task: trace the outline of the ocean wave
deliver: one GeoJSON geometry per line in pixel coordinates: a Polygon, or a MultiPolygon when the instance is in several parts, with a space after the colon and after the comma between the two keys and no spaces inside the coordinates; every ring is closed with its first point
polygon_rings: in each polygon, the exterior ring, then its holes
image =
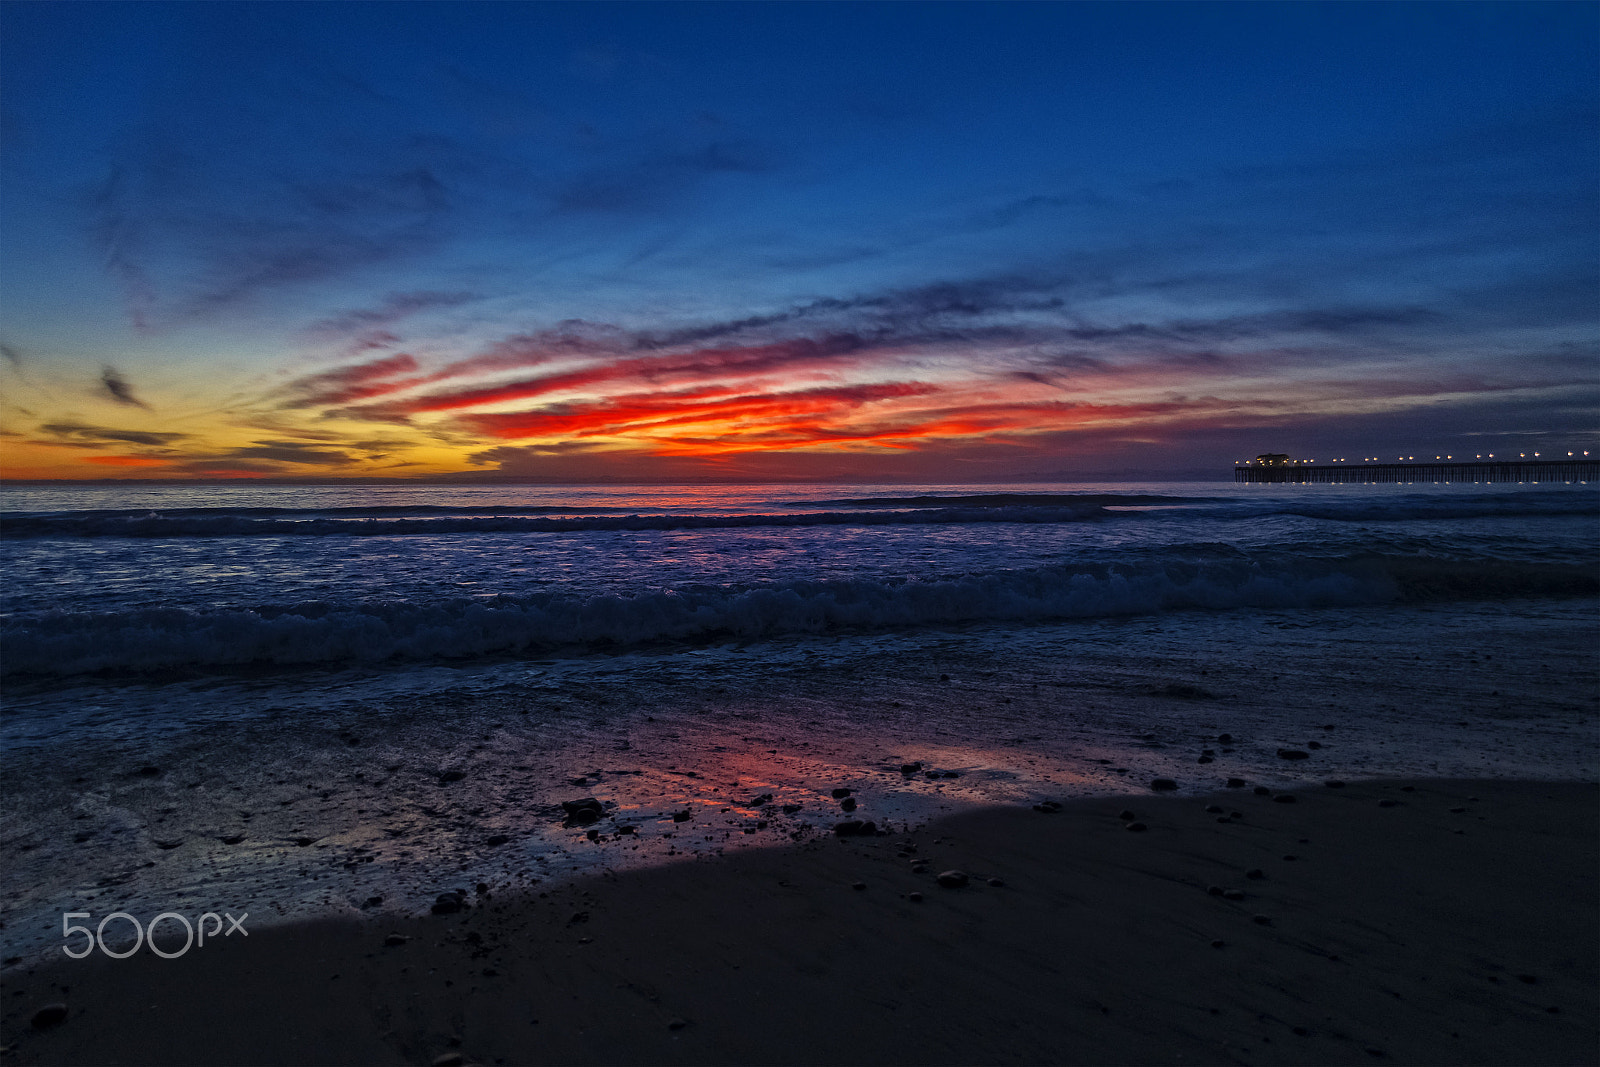
{"type": "Polygon", "coordinates": [[[825,510],[730,513],[629,513],[617,507],[478,505],[471,506],[417,505],[304,509],[269,507],[95,510],[13,513],[0,522],[0,539],[392,536],[469,534],[964,524],[1049,524],[1114,519],[1125,522],[1246,521],[1278,516],[1346,523],[1437,521],[1512,518],[1600,516],[1600,492],[1587,489],[1337,497],[1344,487],[1319,487],[1309,492],[1263,498],[1100,493],[885,496],[779,503],[778,509],[821,508],[825,510]]]}
{"type": "Polygon", "coordinates": [[[1095,504],[1081,506],[995,509],[968,507],[932,509],[909,512],[822,512],[791,514],[726,514],[588,515],[576,517],[542,517],[523,514],[492,517],[460,514],[435,517],[387,518],[354,518],[313,515],[262,518],[233,511],[211,514],[195,508],[190,513],[152,512],[35,514],[11,516],[0,527],[0,537],[7,539],[116,537],[149,538],[344,536],[388,536],[492,533],[673,530],[866,525],[1005,523],[1059,523],[1090,520],[1114,515],[1095,504]]]}
{"type": "Polygon", "coordinates": [[[423,602],[309,603],[251,610],[152,609],[110,613],[41,613],[9,619],[0,630],[6,675],[72,675],[98,671],[131,672],[252,665],[306,665],[456,658],[732,638],[751,639],[787,634],[1008,621],[1039,621],[1204,610],[1308,608],[1479,596],[1594,595],[1600,587],[1590,568],[1362,556],[1343,560],[1215,561],[1087,568],[1066,566],[993,572],[940,580],[870,581],[786,581],[734,589],[661,590],[629,596],[550,594],[423,602]]]}

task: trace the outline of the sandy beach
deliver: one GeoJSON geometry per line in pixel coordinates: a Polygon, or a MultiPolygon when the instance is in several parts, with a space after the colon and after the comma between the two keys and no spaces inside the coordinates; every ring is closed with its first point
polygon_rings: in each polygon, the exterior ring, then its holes
{"type": "Polygon", "coordinates": [[[905,833],[834,837],[598,877],[509,897],[466,890],[461,912],[413,919],[332,920],[259,929],[165,961],[148,953],[11,968],[4,987],[7,1058],[16,1064],[851,1063],[1595,1063],[1597,1043],[1597,786],[1589,784],[1409,779],[1258,793],[1246,787],[1203,797],[1127,796],[1070,801],[1054,812],[1015,806],[966,811],[905,833]],[[66,1005],[65,1020],[38,1028],[32,1018],[50,1003],[66,1005]],[[940,886],[946,871],[964,872],[965,886],[940,886]]]}

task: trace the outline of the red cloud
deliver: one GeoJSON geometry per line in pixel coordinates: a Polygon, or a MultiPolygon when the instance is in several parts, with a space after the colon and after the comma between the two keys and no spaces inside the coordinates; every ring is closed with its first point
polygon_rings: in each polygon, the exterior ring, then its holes
{"type": "MultiPolygon", "coordinates": [[[[853,362],[847,358],[863,349],[867,343],[855,335],[843,334],[819,339],[800,339],[765,345],[700,350],[663,356],[616,359],[547,375],[476,387],[446,391],[350,409],[341,414],[388,419],[406,415],[456,409],[529,398],[610,382],[641,381],[659,385],[755,376],[776,371],[793,372],[824,366],[834,369],[853,362]]],[[[383,395],[495,365],[498,358],[494,353],[458,362],[426,377],[371,387],[361,398],[383,395]]]]}
{"type": "Polygon", "coordinates": [[[465,427],[502,439],[533,437],[572,437],[647,432],[669,427],[718,422],[733,427],[808,414],[834,413],[840,417],[864,404],[937,392],[937,386],[916,382],[831,387],[761,395],[748,393],[714,399],[711,395],[722,390],[702,390],[665,394],[636,394],[587,403],[555,405],[548,409],[523,412],[468,415],[457,420],[465,427]]]}
{"type": "Polygon", "coordinates": [[[419,368],[414,356],[404,353],[297,379],[283,388],[296,396],[280,406],[287,408],[301,408],[349,402],[393,392],[431,379],[427,378],[400,382],[383,382],[398,374],[411,373],[419,368]]]}

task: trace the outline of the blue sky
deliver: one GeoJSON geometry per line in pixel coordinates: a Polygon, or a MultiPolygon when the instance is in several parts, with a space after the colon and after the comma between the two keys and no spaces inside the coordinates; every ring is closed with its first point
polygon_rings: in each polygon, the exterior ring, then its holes
{"type": "Polygon", "coordinates": [[[1205,467],[1269,449],[1318,456],[1593,442],[1596,387],[1598,10],[1591,4],[11,4],[4,9],[0,312],[9,477],[424,476],[466,471],[532,478],[972,477],[1205,467]]]}

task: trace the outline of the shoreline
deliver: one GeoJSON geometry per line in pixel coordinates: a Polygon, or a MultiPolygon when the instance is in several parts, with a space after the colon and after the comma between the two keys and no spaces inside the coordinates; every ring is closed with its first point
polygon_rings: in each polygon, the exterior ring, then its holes
{"type": "Polygon", "coordinates": [[[833,788],[852,788],[862,817],[903,827],[976,807],[1095,795],[1142,795],[1153,777],[1174,778],[1184,795],[1219,789],[1232,777],[1278,789],[1383,776],[1597,780],[1592,606],[1494,603],[1467,610],[1326,609],[1160,617],[906,634],[821,635],[683,651],[402,672],[369,670],[240,684],[74,686],[46,700],[7,702],[0,851],[8,859],[0,921],[8,959],[58,944],[63,912],[199,913],[249,905],[257,921],[425,912],[443,881],[487,882],[496,893],[673,860],[683,853],[730,853],[827,833],[840,815],[833,788]],[[562,801],[599,798],[606,818],[593,826],[565,826],[562,801]],[[758,817],[749,802],[769,793],[775,801],[758,817]],[[692,810],[692,834],[671,817],[692,810]]]}
{"type": "Polygon", "coordinates": [[[1110,796],[1066,801],[1059,813],[996,806],[946,816],[908,833],[813,840],[586,878],[511,894],[473,892],[461,914],[294,923],[211,944],[179,958],[66,960],[5,970],[4,1043],[12,1063],[431,1063],[457,1052],[465,1063],[1593,1063],[1600,1026],[1596,1016],[1600,789],[1592,782],[1384,779],[1296,789],[1294,804],[1239,789],[1208,796],[1110,796]],[[34,1010],[58,1000],[68,1005],[67,1021],[40,1031],[29,1024],[34,1010]],[[955,867],[970,875],[965,889],[939,888],[934,876],[955,867]],[[1240,901],[1207,892],[1211,886],[1245,893],[1240,901]],[[1129,833],[1124,808],[1148,829],[1129,833]]]}

